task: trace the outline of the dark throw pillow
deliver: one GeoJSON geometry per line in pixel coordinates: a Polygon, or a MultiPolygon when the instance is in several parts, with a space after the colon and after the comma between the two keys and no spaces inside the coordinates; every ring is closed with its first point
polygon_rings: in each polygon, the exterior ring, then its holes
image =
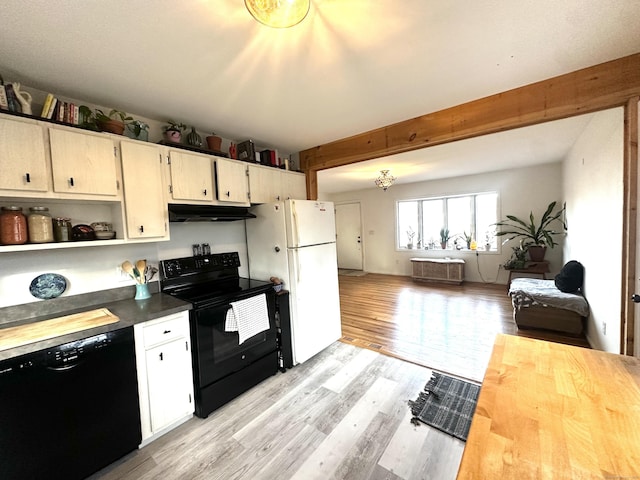
{"type": "Polygon", "coordinates": [[[579,291],[583,285],[584,271],[584,267],[580,262],[572,260],[566,263],[562,268],[558,275],[555,276],[555,286],[561,291],[565,293],[575,293],[579,291]]]}

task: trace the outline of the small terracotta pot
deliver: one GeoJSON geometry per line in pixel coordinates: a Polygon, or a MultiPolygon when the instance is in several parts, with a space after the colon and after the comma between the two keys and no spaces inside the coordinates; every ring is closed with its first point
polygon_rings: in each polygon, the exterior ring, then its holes
{"type": "Polygon", "coordinates": [[[121,135],[124,133],[125,126],[123,122],[115,120],[108,120],[106,121],[96,121],[96,124],[102,132],[107,132],[116,134],[121,135]]]}
{"type": "Polygon", "coordinates": [[[220,151],[221,147],[221,143],[222,141],[221,137],[215,136],[207,136],[206,139],[209,150],[220,151]]]}
{"type": "Polygon", "coordinates": [[[180,131],[174,130],[166,130],[163,135],[166,141],[177,143],[180,143],[182,139],[182,134],[180,131]]]}

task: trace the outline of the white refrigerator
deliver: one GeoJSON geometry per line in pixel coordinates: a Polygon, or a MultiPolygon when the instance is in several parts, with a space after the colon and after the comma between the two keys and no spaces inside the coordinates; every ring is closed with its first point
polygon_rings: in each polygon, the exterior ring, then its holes
{"type": "Polygon", "coordinates": [[[265,281],[274,276],[284,281],[284,289],[289,290],[293,360],[294,364],[303,363],[341,337],[341,329],[334,204],[330,202],[303,200],[289,200],[281,202],[259,205],[250,210],[257,218],[246,220],[249,267],[250,277],[265,281]]]}

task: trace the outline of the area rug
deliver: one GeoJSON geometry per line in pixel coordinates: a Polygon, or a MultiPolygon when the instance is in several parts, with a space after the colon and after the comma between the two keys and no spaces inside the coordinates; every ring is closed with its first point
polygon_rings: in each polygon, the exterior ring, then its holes
{"type": "Polygon", "coordinates": [[[434,373],[416,400],[408,402],[414,417],[410,420],[416,425],[418,420],[440,430],[461,440],[466,441],[473,415],[475,410],[480,389],[479,385],[460,380],[440,373],[434,373]]]}

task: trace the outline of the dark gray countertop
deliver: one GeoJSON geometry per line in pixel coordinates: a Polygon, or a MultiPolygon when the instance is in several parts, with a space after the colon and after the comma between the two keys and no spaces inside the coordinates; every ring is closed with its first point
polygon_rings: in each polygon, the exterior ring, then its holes
{"type": "MultiPolygon", "coordinates": [[[[21,309],[10,306],[14,321],[2,321],[0,327],[7,328],[32,323],[100,308],[106,308],[115,315],[119,317],[119,321],[115,323],[85,330],[5,350],[0,352],[0,361],[82,339],[103,333],[127,327],[191,309],[191,304],[162,293],[155,293],[147,300],[133,300],[133,289],[125,290],[126,297],[121,299],[113,300],[114,298],[123,297],[121,293],[106,295],[96,291],[93,295],[83,295],[87,299],[84,305],[77,299],[73,302],[66,302],[69,309],[64,310],[65,304],[61,303],[55,312],[49,311],[40,315],[32,308],[21,309]]],[[[0,310],[9,311],[6,307],[0,310]]]]}

